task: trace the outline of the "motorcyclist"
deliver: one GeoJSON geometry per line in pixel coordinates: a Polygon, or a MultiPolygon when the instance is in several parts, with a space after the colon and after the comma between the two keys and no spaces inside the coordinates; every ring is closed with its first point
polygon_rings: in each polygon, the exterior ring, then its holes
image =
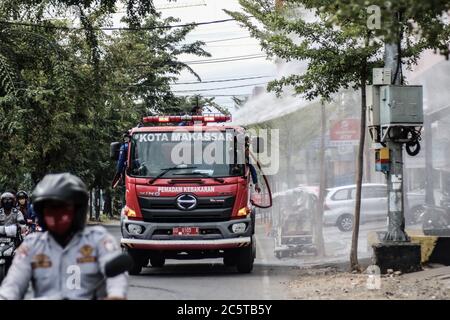
{"type": "Polygon", "coordinates": [[[122,175],[127,165],[128,146],[130,141],[130,136],[128,132],[124,132],[122,138],[123,138],[123,142],[120,148],[119,156],[117,166],[117,173],[122,175]]]}
{"type": "Polygon", "coordinates": [[[27,225],[30,230],[34,232],[36,228],[36,216],[31,204],[29,201],[29,197],[26,191],[21,190],[17,192],[16,196],[17,200],[18,208],[21,212],[23,215],[27,225]]]}
{"type": "Polygon", "coordinates": [[[17,250],[10,271],[0,287],[0,298],[7,299],[23,299],[31,280],[35,298],[64,299],[89,299],[96,298],[125,299],[127,294],[128,278],[126,273],[104,280],[105,263],[120,253],[120,248],[114,238],[102,226],[85,227],[88,205],[88,192],[84,183],[77,177],[68,173],[60,174],[48,174],[39,182],[32,194],[32,200],[36,213],[46,228],[46,232],[30,234],[17,250]]]}
{"type": "MultiPolygon", "coordinates": [[[[16,237],[21,234],[17,231],[24,231],[25,225],[25,220],[22,213],[15,206],[15,196],[9,192],[4,192],[0,197],[0,201],[2,205],[0,209],[0,236],[16,237]]],[[[21,241],[20,237],[17,238],[18,242],[21,241]]]]}

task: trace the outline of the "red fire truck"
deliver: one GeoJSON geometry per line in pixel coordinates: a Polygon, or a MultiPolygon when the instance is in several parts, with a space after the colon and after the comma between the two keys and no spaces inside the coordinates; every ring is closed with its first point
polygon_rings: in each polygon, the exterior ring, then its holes
{"type": "MultiPolygon", "coordinates": [[[[239,273],[251,273],[256,253],[255,232],[255,213],[253,209],[256,204],[251,199],[250,175],[248,166],[245,161],[239,161],[239,155],[244,155],[244,145],[239,137],[246,137],[244,128],[225,124],[232,118],[224,115],[204,115],[202,116],[153,116],[143,118],[143,125],[130,130],[131,138],[128,149],[127,167],[124,176],[126,206],[122,210],[121,218],[122,246],[134,260],[134,267],[130,274],[138,274],[149,263],[154,267],[162,267],[167,259],[223,258],[224,265],[236,267],[239,273]]],[[[111,156],[116,157],[121,143],[111,143],[111,156]]]]}

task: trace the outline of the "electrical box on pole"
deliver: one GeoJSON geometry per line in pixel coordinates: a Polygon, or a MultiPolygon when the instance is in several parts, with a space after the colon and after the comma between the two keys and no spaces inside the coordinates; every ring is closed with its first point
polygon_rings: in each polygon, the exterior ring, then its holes
{"type": "Polygon", "coordinates": [[[374,68],[373,71],[373,82],[372,80],[373,85],[390,85],[391,83],[392,76],[392,72],[390,68],[374,68]]]}
{"type": "Polygon", "coordinates": [[[389,86],[380,86],[379,117],[380,125],[383,126],[391,125],[414,126],[414,127],[423,125],[423,105],[422,103],[423,99],[422,86],[405,86],[389,85],[389,86]]]}

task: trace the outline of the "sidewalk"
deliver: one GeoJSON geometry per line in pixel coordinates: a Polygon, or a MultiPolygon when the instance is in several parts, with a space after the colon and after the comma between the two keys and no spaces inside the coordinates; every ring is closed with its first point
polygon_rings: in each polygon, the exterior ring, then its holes
{"type": "Polygon", "coordinates": [[[90,220],[88,219],[86,224],[89,225],[98,225],[115,226],[120,226],[120,220],[118,219],[108,219],[100,221],[90,220]]]}
{"type": "MultiPolygon", "coordinates": [[[[349,270],[349,250],[333,250],[337,243],[327,242],[325,244],[328,255],[324,257],[320,257],[310,254],[300,254],[290,257],[279,258],[275,257],[274,249],[275,241],[273,237],[267,235],[265,226],[258,218],[256,225],[257,254],[256,263],[274,266],[285,266],[302,268],[317,267],[326,267],[330,266],[338,268],[340,270],[349,270]]],[[[364,251],[358,253],[361,264],[366,266],[370,264],[371,255],[364,251]]]]}
{"type": "Polygon", "coordinates": [[[346,272],[342,272],[330,267],[328,268],[319,268],[299,270],[297,277],[299,279],[289,282],[287,285],[291,294],[294,299],[305,299],[348,300],[357,299],[382,300],[450,300],[450,267],[440,267],[403,275],[398,273],[394,273],[374,277],[367,274],[355,274],[346,272]]]}

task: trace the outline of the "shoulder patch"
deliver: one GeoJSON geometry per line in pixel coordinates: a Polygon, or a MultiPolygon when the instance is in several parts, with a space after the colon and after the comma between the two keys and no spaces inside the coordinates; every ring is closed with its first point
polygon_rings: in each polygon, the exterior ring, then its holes
{"type": "Polygon", "coordinates": [[[97,261],[97,258],[94,253],[94,249],[91,245],[87,245],[87,244],[81,247],[79,251],[81,253],[81,257],[77,258],[77,263],[89,263],[97,261]]]}
{"type": "Polygon", "coordinates": [[[107,235],[102,239],[101,244],[105,249],[108,252],[116,251],[116,250],[120,249],[115,240],[111,235],[107,235]]]}

